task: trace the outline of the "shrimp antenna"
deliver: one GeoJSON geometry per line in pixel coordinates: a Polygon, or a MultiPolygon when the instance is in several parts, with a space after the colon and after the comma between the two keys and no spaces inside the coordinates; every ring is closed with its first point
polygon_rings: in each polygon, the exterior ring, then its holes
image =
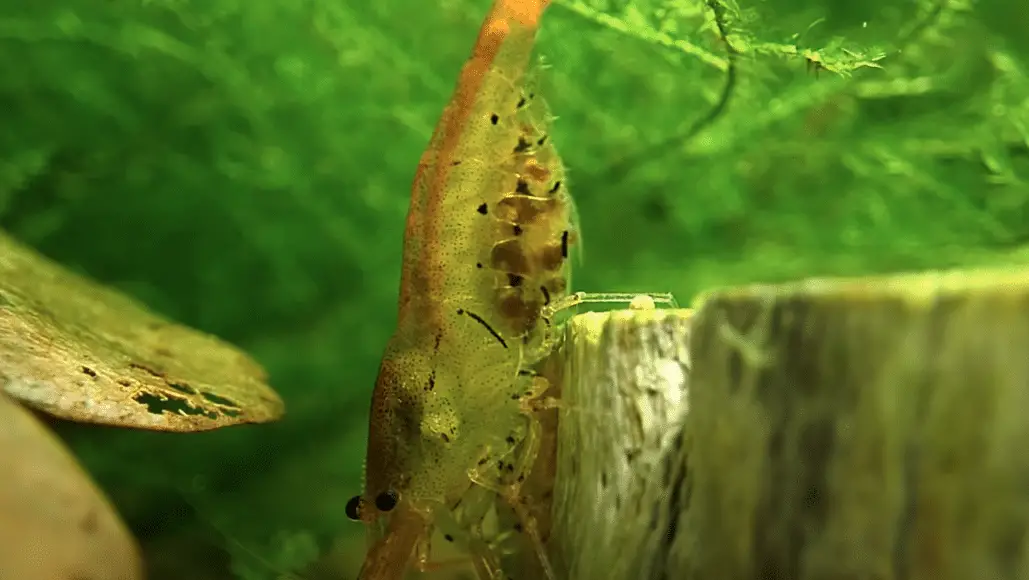
{"type": "Polygon", "coordinates": [[[705,0],[705,4],[712,12],[719,35],[726,48],[727,56],[726,76],[719,99],[706,115],[697,120],[684,132],[667,138],[657,143],[648,146],[617,162],[608,168],[607,172],[609,179],[604,181],[611,183],[623,178],[642,160],[651,158],[677,143],[683,143],[691,139],[722,116],[727,109],[737,82],[737,60],[738,52],[728,40],[726,20],[726,9],[721,0],[705,0]]]}
{"type": "Polygon", "coordinates": [[[175,494],[198,515],[198,520],[216,534],[222,540],[262,567],[275,574],[282,580],[308,580],[306,576],[282,569],[260,555],[254,550],[244,544],[212,519],[199,516],[202,512],[194,494],[183,489],[178,489],[175,494]]]}

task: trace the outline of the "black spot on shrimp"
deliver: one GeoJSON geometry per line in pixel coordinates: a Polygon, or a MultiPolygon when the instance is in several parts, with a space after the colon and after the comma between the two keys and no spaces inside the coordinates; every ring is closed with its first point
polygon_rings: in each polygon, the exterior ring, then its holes
{"type": "Polygon", "coordinates": [[[515,193],[523,195],[533,195],[526,180],[519,178],[516,184],[515,193]]]}
{"type": "Polygon", "coordinates": [[[482,317],[470,311],[462,309],[457,309],[457,315],[466,315],[474,320],[484,327],[501,345],[504,348],[509,348],[506,342],[492,327],[482,317]]]}
{"type": "Polygon", "coordinates": [[[531,142],[527,140],[523,137],[519,136],[517,145],[513,148],[513,153],[518,154],[524,153],[528,151],[532,146],[531,142]]]}

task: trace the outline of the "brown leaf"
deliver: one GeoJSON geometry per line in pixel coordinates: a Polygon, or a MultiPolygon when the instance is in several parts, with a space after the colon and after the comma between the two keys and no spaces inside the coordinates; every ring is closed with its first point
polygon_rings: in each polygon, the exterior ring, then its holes
{"type": "Polygon", "coordinates": [[[0,232],[0,388],[24,404],[54,416],[77,421],[168,431],[202,431],[240,423],[258,423],[276,420],[283,414],[284,404],[267,384],[265,371],[247,355],[216,338],[170,322],[148,311],[140,303],[70,272],[0,232]]]}
{"type": "Polygon", "coordinates": [[[3,479],[0,483],[0,578],[24,580],[137,580],[143,578],[143,565],[138,546],[110,504],[60,442],[25,409],[0,391],[0,462],[3,466],[3,479]]]}

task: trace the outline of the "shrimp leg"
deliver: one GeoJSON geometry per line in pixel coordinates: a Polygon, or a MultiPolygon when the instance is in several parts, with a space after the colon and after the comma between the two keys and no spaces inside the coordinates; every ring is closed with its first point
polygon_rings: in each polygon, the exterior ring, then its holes
{"type": "Polygon", "coordinates": [[[469,543],[468,548],[472,555],[472,561],[476,571],[479,580],[503,580],[504,576],[499,560],[494,550],[481,539],[477,539],[469,543]]]}
{"type": "Polygon", "coordinates": [[[677,308],[678,304],[672,293],[598,293],[577,292],[567,295],[543,307],[540,317],[545,323],[543,344],[548,345],[547,350],[555,344],[554,331],[554,321],[556,314],[583,304],[618,303],[626,303],[633,309],[640,309],[643,303],[642,309],[648,309],[657,304],[664,304],[671,308],[677,308]]]}
{"type": "Polygon", "coordinates": [[[496,492],[482,488],[464,495],[460,502],[460,511],[443,514],[436,520],[437,528],[448,542],[456,542],[463,547],[466,553],[450,559],[431,561],[429,555],[431,547],[428,541],[423,544],[414,566],[419,572],[434,572],[468,566],[470,564],[475,569],[475,575],[478,580],[501,580],[505,579],[501,563],[501,555],[493,540],[487,540],[483,528],[483,522],[487,517],[496,500],[496,492]]]}
{"type": "Polygon", "coordinates": [[[635,302],[641,297],[648,297],[656,304],[664,304],[672,308],[678,308],[678,302],[671,293],[597,293],[575,292],[560,299],[545,307],[542,313],[543,318],[551,319],[559,312],[582,304],[603,303],[622,303],[631,304],[635,302]]]}
{"type": "MultiPolygon", "coordinates": [[[[458,529],[444,528],[450,530],[460,538],[469,554],[465,556],[433,561],[430,556],[431,548],[429,541],[425,541],[420,545],[414,564],[416,570],[423,573],[444,571],[464,567],[471,564],[476,571],[476,575],[479,580],[501,580],[503,576],[499,558],[495,553],[491,546],[481,539],[482,535],[480,526],[474,526],[474,531],[461,533],[458,529]]],[[[483,496],[479,500],[485,509],[491,500],[490,496],[483,496]]],[[[454,535],[448,534],[448,541],[454,541],[454,535]]]]}
{"type": "Polygon", "coordinates": [[[473,483],[493,491],[507,503],[521,523],[523,531],[531,542],[541,568],[546,576],[546,580],[557,580],[545,548],[545,544],[540,534],[536,520],[527,507],[521,493],[521,482],[525,481],[532,469],[540,450],[542,438],[542,424],[534,415],[534,400],[550,387],[544,379],[538,377],[531,392],[525,398],[524,411],[529,421],[529,429],[522,442],[517,465],[513,471],[517,475],[514,483],[504,485],[491,480],[488,475],[477,469],[470,470],[469,476],[473,483]]]}
{"type": "Polygon", "coordinates": [[[496,556],[492,554],[489,547],[484,544],[479,546],[469,541],[467,548],[472,554],[472,556],[432,562],[428,558],[416,560],[414,568],[421,573],[437,572],[462,567],[470,563],[474,566],[478,580],[498,580],[502,578],[502,573],[496,556]]]}
{"type": "Polygon", "coordinates": [[[429,541],[425,541],[419,546],[414,565],[415,569],[420,572],[425,573],[455,568],[469,564],[469,558],[463,557],[433,561],[430,556],[431,548],[429,541]]]}

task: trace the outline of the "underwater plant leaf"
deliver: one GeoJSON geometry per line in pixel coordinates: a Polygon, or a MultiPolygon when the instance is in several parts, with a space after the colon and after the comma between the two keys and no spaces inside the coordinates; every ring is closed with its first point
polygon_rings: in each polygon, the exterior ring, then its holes
{"type": "Polygon", "coordinates": [[[556,0],[555,4],[564,8],[585,20],[615,31],[628,37],[691,56],[721,71],[728,69],[728,62],[725,56],[716,54],[683,36],[676,25],[676,19],[706,19],[703,1],[684,2],[674,8],[667,6],[651,6],[663,3],[653,2],[631,2],[617,10],[603,2],[576,0],[556,0]]]}
{"type": "MultiPolygon", "coordinates": [[[[725,71],[729,65],[727,56],[713,51],[703,44],[718,33],[710,0],[634,0],[614,6],[602,0],[554,0],[556,4],[585,20],[609,29],[633,39],[657,46],[672,53],[685,54],[720,71],[725,71]]],[[[887,56],[881,48],[849,45],[840,37],[831,38],[821,46],[808,47],[802,33],[795,33],[786,39],[766,39],[758,36],[761,26],[761,16],[753,9],[741,9],[734,1],[720,0],[718,4],[730,31],[726,40],[738,54],[748,57],[762,56],[807,62],[819,69],[846,76],[861,68],[882,68],[879,62],[887,56]]],[[[810,23],[809,29],[821,22],[810,23]]]]}
{"type": "Polygon", "coordinates": [[[0,392],[0,461],[4,466],[4,477],[0,489],[0,578],[24,580],[48,580],[63,578],[99,580],[134,580],[143,578],[143,565],[139,548],[127,528],[104,495],[98,490],[71,454],[31,413],[0,392]]]}
{"type": "Polygon", "coordinates": [[[284,413],[284,403],[266,383],[265,371],[246,354],[216,338],[173,323],[146,310],[141,304],[66,270],[0,232],[0,385],[8,394],[28,406],[54,416],[75,421],[166,431],[203,431],[235,424],[274,421],[284,413]]]}

